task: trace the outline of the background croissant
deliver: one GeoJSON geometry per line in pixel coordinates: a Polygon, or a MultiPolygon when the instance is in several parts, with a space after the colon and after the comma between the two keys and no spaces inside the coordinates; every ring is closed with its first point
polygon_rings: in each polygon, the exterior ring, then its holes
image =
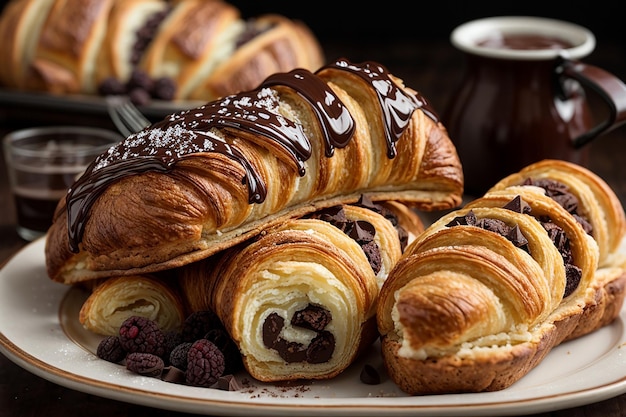
{"type": "Polygon", "coordinates": [[[460,161],[446,131],[424,97],[404,85],[381,65],[373,62],[357,64],[341,59],[312,73],[303,69],[272,75],[258,89],[225,98],[197,108],[175,114],[131,136],[99,157],[72,187],[66,199],[60,202],[46,240],[46,259],[49,276],[56,281],[70,283],[109,276],[139,274],[173,268],[202,259],[254,236],[262,229],[323,208],[343,203],[355,203],[364,192],[374,201],[395,200],[428,211],[456,207],[461,201],[463,179],[460,161]]]}
{"type": "Polygon", "coordinates": [[[151,98],[210,101],[226,95],[254,88],[271,74],[299,68],[314,70],[323,64],[324,56],[317,38],[304,23],[278,15],[264,15],[244,20],[235,6],[219,0],[11,0],[0,15],[0,32],[4,39],[0,55],[7,64],[0,71],[0,82],[3,86],[20,90],[43,91],[58,94],[127,94],[141,105],[151,98]]]}
{"type": "Polygon", "coordinates": [[[567,162],[547,160],[530,166],[499,183],[482,197],[440,218],[411,244],[383,285],[377,312],[384,361],[391,377],[405,392],[412,394],[493,391],[508,387],[536,366],[554,346],[566,340],[581,336],[609,323],[619,314],[626,290],[625,262],[617,244],[624,239],[624,212],[610,189],[591,171],[567,162]]]}

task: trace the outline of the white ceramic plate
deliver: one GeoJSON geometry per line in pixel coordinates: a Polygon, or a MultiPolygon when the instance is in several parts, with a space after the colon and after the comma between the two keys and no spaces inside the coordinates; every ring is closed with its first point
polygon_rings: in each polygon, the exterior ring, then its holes
{"type": "Polygon", "coordinates": [[[382,363],[376,345],[364,357],[336,379],[305,384],[274,385],[254,382],[245,373],[237,376],[245,388],[235,392],[185,386],[133,374],[123,367],[98,359],[94,354],[99,338],[82,329],[77,320],[77,313],[85,296],[82,292],[51,281],[46,275],[44,263],[44,240],[40,239],[27,246],[9,261],[0,272],[0,352],[25,369],[52,382],[76,390],[121,401],[165,409],[201,414],[221,415],[298,416],[304,415],[343,416],[351,415],[370,416],[440,416],[444,415],[473,416],[514,415],[544,412],[578,406],[607,399],[626,392],[626,307],[611,325],[580,339],[565,343],[553,350],[540,365],[508,389],[491,393],[421,396],[406,396],[383,374],[383,382],[379,385],[366,385],[360,381],[359,374],[366,362],[382,372],[382,363]]]}

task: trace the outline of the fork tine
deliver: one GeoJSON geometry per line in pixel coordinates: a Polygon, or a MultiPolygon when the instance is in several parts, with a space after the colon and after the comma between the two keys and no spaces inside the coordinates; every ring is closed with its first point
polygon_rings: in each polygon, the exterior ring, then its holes
{"type": "Polygon", "coordinates": [[[135,132],[137,132],[150,125],[150,121],[146,119],[134,105],[129,101],[125,101],[119,109],[120,114],[123,120],[125,120],[129,128],[135,132]]]}
{"type": "Polygon", "coordinates": [[[120,117],[115,109],[108,108],[108,112],[114,124],[118,130],[124,137],[128,137],[129,135],[133,133],[126,126],[124,122],[120,117]]]}
{"type": "Polygon", "coordinates": [[[141,130],[151,124],[150,121],[144,117],[141,113],[127,97],[121,96],[107,96],[106,99],[108,113],[118,130],[126,137],[141,130]]]}

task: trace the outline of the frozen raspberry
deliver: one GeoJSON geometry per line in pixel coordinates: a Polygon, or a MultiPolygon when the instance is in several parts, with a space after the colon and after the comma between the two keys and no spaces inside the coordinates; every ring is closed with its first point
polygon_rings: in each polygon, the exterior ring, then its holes
{"type": "Polygon", "coordinates": [[[137,316],[131,316],[122,323],[119,330],[119,339],[122,346],[127,352],[132,353],[137,352],[154,354],[158,356],[163,357],[165,351],[164,334],[157,324],[157,323],[145,317],[137,316]]]}
{"type": "Polygon", "coordinates": [[[120,342],[119,337],[115,336],[108,336],[102,339],[97,348],[97,356],[102,359],[114,363],[118,363],[122,361],[125,357],[127,353],[122,346],[120,342]]]}
{"type": "Polygon", "coordinates": [[[164,333],[164,352],[162,356],[164,360],[168,359],[175,347],[182,343],[182,338],[180,332],[175,330],[172,330],[164,333]]]}
{"type": "Polygon", "coordinates": [[[129,90],[128,96],[132,103],[139,106],[148,104],[151,100],[151,97],[148,91],[141,88],[136,87],[129,90]]]}
{"type": "Polygon", "coordinates": [[[101,82],[98,86],[98,93],[103,96],[114,95],[122,95],[126,93],[126,86],[118,79],[114,77],[108,77],[101,82]]]}
{"type": "Polygon", "coordinates": [[[169,357],[169,361],[171,365],[184,371],[187,369],[187,357],[189,350],[192,346],[192,342],[183,342],[175,347],[172,351],[169,357]]]}
{"type": "Polygon", "coordinates": [[[209,387],[215,383],[223,374],[225,367],[224,356],[214,343],[206,339],[200,339],[192,343],[188,353],[188,364],[186,374],[186,383],[193,386],[209,387]]]}
{"type": "Polygon", "coordinates": [[[240,351],[235,343],[226,331],[226,330],[220,327],[212,329],[206,334],[204,338],[214,343],[222,353],[224,355],[225,365],[224,374],[231,374],[236,372],[242,368],[243,364],[240,351]]]}
{"type": "Polygon", "coordinates": [[[169,101],[174,99],[176,90],[176,85],[173,79],[165,77],[155,79],[151,92],[151,96],[156,99],[165,100],[169,101]]]}
{"type": "Polygon", "coordinates": [[[146,72],[139,69],[134,69],[131,74],[126,84],[127,90],[130,91],[136,88],[138,88],[148,92],[152,90],[154,82],[150,76],[146,72]]]}
{"type": "Polygon", "coordinates": [[[164,362],[159,356],[149,353],[135,352],[127,355],[126,360],[126,368],[135,373],[145,376],[156,377],[160,375],[164,368],[164,362]]]}
{"type": "Polygon", "coordinates": [[[222,324],[216,314],[209,310],[204,310],[195,312],[188,316],[182,325],[181,334],[183,342],[193,342],[204,337],[209,330],[216,328],[222,327],[222,324]]]}

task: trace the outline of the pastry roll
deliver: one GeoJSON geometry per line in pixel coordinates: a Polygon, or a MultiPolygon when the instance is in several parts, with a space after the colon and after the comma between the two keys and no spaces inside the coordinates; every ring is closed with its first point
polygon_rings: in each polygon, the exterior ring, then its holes
{"type": "MultiPolygon", "coordinates": [[[[549,191],[534,184],[495,188],[460,209],[448,213],[432,224],[410,245],[389,275],[381,290],[377,313],[384,362],[392,379],[408,394],[496,391],[510,386],[537,365],[553,347],[566,340],[581,336],[609,323],[619,314],[625,293],[626,279],[621,261],[599,267],[600,250],[590,226],[599,220],[585,217],[592,214],[569,210],[562,204],[568,191],[561,187],[561,198],[552,198],[549,191]]],[[[623,240],[624,232],[617,228],[609,239],[623,240]]],[[[567,164],[557,163],[552,166],[555,172],[569,169],[567,164]]],[[[570,191],[580,185],[571,182],[570,191]]],[[[608,260],[620,258],[609,253],[608,260]]],[[[605,211],[596,211],[598,215],[605,216],[605,211]]]]}
{"type": "Polygon", "coordinates": [[[91,293],[82,306],[79,315],[79,322],[88,330],[103,335],[118,335],[121,324],[131,316],[141,316],[146,317],[156,322],[162,330],[166,331],[179,329],[187,315],[176,281],[152,276],[132,275],[108,278],[95,285],[91,293]]]}
{"type": "Polygon", "coordinates": [[[116,0],[109,15],[106,34],[96,59],[95,82],[96,87],[109,78],[114,78],[123,83],[128,82],[133,71],[138,65],[146,49],[150,44],[161,23],[167,16],[171,8],[167,0],[116,0]]]}
{"type": "Polygon", "coordinates": [[[525,167],[519,172],[506,177],[493,186],[491,190],[497,190],[514,185],[535,185],[546,188],[549,195],[562,202],[566,209],[574,213],[578,218],[582,217],[590,223],[592,235],[599,246],[600,253],[599,266],[609,266],[621,261],[610,258],[614,256],[623,256],[618,250],[626,229],[625,211],[616,195],[604,181],[588,169],[576,164],[565,161],[553,160],[544,160],[525,167]]]}
{"type": "Polygon", "coordinates": [[[219,0],[210,1],[200,0],[186,0],[174,3],[172,10],[159,27],[157,32],[142,57],[138,67],[153,78],[167,77],[173,79],[177,87],[176,97],[179,99],[186,98],[213,69],[232,54],[238,37],[246,27],[237,8],[230,4],[219,0]]]}
{"type": "Polygon", "coordinates": [[[3,59],[3,64],[0,68],[0,82],[4,87],[21,89],[25,87],[25,82],[38,40],[41,29],[54,0],[12,0],[5,5],[0,18],[0,39],[4,40],[0,44],[0,55],[3,59]]]}
{"type": "Polygon", "coordinates": [[[274,14],[268,14],[246,20],[244,32],[238,35],[233,49],[227,59],[217,61],[204,73],[199,73],[195,76],[193,88],[181,88],[178,92],[178,97],[204,101],[216,99],[237,92],[248,90],[255,87],[271,74],[289,71],[295,68],[301,68],[313,71],[323,65],[324,59],[321,48],[311,30],[302,22],[274,14]]]}
{"type": "Polygon", "coordinates": [[[96,86],[94,81],[96,57],[105,37],[109,13],[115,0],[56,0],[45,18],[30,67],[32,69],[26,82],[26,88],[30,90],[44,91],[57,94],[72,93],[85,93],[92,94],[96,92],[96,86]]]}
{"type": "Polygon", "coordinates": [[[253,237],[264,229],[327,207],[357,202],[361,194],[367,194],[372,201],[396,200],[419,210],[431,211],[455,207],[461,202],[463,183],[461,164],[445,129],[424,97],[404,85],[381,65],[373,62],[357,64],[341,59],[313,73],[303,69],[272,75],[258,89],[227,97],[197,108],[176,113],[129,137],[97,158],[59,204],[46,241],[47,272],[53,280],[69,284],[110,276],[140,274],[176,268],[205,258],[253,237]]]}
{"type": "Polygon", "coordinates": [[[326,379],[337,375],[350,365],[361,351],[378,337],[375,320],[376,303],[380,286],[401,254],[399,233],[387,218],[367,208],[347,205],[316,213],[313,217],[290,220],[275,228],[268,229],[259,237],[205,260],[180,268],[180,282],[191,311],[214,310],[220,318],[241,352],[246,369],[255,378],[262,381],[280,381],[300,379],[326,379]]]}

